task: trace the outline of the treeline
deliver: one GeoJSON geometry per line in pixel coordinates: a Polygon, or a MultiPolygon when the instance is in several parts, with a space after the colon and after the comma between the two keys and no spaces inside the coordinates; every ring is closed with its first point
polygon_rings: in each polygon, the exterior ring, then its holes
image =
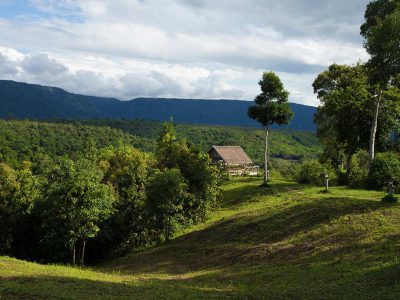
{"type": "MultiPolygon", "coordinates": [[[[34,121],[0,120],[0,162],[6,162],[12,166],[19,166],[23,160],[30,160],[33,169],[40,168],[41,161],[65,155],[73,159],[80,156],[91,143],[94,148],[102,148],[110,146],[117,146],[121,143],[130,145],[145,152],[155,152],[157,148],[157,138],[162,127],[162,122],[141,120],[100,120],[74,121],[68,121],[54,120],[46,122],[42,121],[34,121]]],[[[263,134],[262,130],[231,127],[213,126],[176,125],[177,135],[187,140],[189,144],[204,152],[208,150],[212,145],[241,145],[256,163],[263,163],[263,134]]],[[[316,157],[321,151],[321,147],[315,134],[309,132],[293,131],[271,131],[271,157],[295,160],[310,157],[316,157]]]]}
{"type": "MultiPolygon", "coordinates": [[[[264,133],[261,129],[221,126],[211,126],[197,125],[177,124],[176,127],[177,134],[203,151],[207,151],[212,145],[241,145],[248,155],[258,163],[263,163],[263,149],[264,133]]],[[[321,151],[321,146],[315,134],[311,132],[304,131],[282,130],[272,130],[271,135],[270,153],[272,157],[286,158],[298,160],[309,157],[316,157],[321,151]]],[[[93,120],[79,120],[80,125],[100,127],[108,127],[121,130],[134,136],[145,141],[154,141],[147,144],[146,151],[153,151],[156,147],[155,141],[163,123],[157,121],[139,120],[91,119],[93,120]]],[[[59,121],[55,121],[70,124],[71,121],[59,121]]]]}
{"type": "Polygon", "coordinates": [[[13,166],[20,166],[22,161],[29,160],[35,167],[40,165],[42,160],[52,159],[56,157],[65,155],[71,158],[79,157],[90,145],[96,148],[102,148],[110,146],[118,146],[120,143],[125,144],[130,144],[137,148],[145,150],[149,148],[154,149],[154,143],[144,138],[133,136],[120,130],[114,129],[104,126],[92,127],[94,126],[85,126],[79,123],[67,124],[61,124],[45,122],[31,121],[6,121],[0,119],[0,162],[6,162],[13,166]]]}
{"type": "Polygon", "coordinates": [[[303,181],[317,181],[317,172],[331,173],[340,183],[344,183],[354,187],[362,187],[394,190],[389,185],[394,185],[394,189],[400,190],[399,119],[400,115],[400,42],[400,1],[382,0],[376,0],[369,3],[365,12],[365,21],[360,28],[360,32],[364,40],[364,46],[371,58],[365,63],[359,62],[353,65],[343,65],[333,64],[316,78],[313,84],[314,91],[321,103],[315,116],[315,121],[317,125],[317,134],[324,146],[324,152],[319,162],[309,161],[303,164],[303,181]]]}
{"type": "Polygon", "coordinates": [[[0,163],[0,254],[44,262],[69,262],[74,263],[95,262],[119,255],[133,248],[169,240],[177,228],[204,220],[208,211],[217,205],[219,175],[217,170],[209,164],[208,156],[192,147],[183,140],[177,140],[173,124],[167,123],[163,127],[157,143],[155,154],[146,154],[124,143],[97,150],[91,142],[75,157],[57,157],[42,161],[34,171],[31,161],[26,160],[14,167],[4,162],[0,163]]]}

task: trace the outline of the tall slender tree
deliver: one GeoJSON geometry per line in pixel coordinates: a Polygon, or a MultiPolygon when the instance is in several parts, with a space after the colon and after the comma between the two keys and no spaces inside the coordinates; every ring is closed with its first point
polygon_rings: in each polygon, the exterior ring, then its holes
{"type": "Polygon", "coordinates": [[[390,89],[392,85],[393,78],[397,76],[400,72],[400,0],[375,0],[368,4],[365,14],[365,22],[361,27],[361,34],[364,38],[364,46],[371,57],[367,64],[370,74],[371,83],[374,84],[374,115],[371,123],[369,147],[369,151],[370,163],[374,158],[375,154],[376,134],[378,126],[379,113],[385,101],[384,96],[385,90],[390,89]]]}
{"type": "Polygon", "coordinates": [[[264,164],[264,185],[267,185],[269,179],[268,166],[269,144],[268,140],[269,136],[269,127],[273,124],[281,125],[288,124],[293,116],[288,100],[289,93],[285,90],[282,82],[278,76],[273,72],[265,72],[259,82],[261,93],[254,99],[255,105],[248,108],[248,116],[261,124],[265,130],[265,141],[264,164]]]}

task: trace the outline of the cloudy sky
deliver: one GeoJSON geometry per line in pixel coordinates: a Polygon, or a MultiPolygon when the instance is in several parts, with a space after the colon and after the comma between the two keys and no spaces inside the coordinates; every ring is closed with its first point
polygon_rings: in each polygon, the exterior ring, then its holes
{"type": "Polygon", "coordinates": [[[251,100],[259,91],[257,83],[263,71],[273,70],[279,74],[290,94],[290,102],[317,105],[311,85],[317,74],[334,62],[350,64],[367,59],[359,33],[359,29],[368,0],[155,0],[0,0],[0,78],[61,87],[71,92],[102,96],[114,97],[125,100],[141,96],[213,99],[240,99],[251,100]]]}

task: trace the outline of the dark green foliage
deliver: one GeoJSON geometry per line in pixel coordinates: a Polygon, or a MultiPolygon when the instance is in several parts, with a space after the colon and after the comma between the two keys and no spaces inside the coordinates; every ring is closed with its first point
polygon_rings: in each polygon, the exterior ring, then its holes
{"type": "Polygon", "coordinates": [[[397,191],[400,191],[400,160],[398,154],[392,153],[379,153],[372,162],[369,173],[370,183],[371,187],[378,189],[387,189],[390,181],[392,181],[394,185],[394,189],[397,191]]]}
{"type": "Polygon", "coordinates": [[[369,80],[371,84],[371,92],[374,96],[374,116],[371,123],[371,132],[369,145],[370,165],[375,156],[375,136],[378,128],[381,126],[380,119],[387,120],[392,123],[396,123],[398,119],[400,98],[400,92],[398,79],[400,74],[400,0],[376,0],[368,4],[365,14],[365,22],[361,27],[361,34],[364,38],[364,45],[368,53],[370,54],[370,58],[366,65],[368,70],[369,80]],[[390,118],[381,118],[381,111],[386,111],[388,106],[390,111],[394,111],[396,115],[390,118]]]}
{"type": "Polygon", "coordinates": [[[316,78],[313,84],[314,91],[317,95],[321,103],[315,116],[315,121],[317,125],[317,134],[321,141],[325,146],[325,158],[335,162],[343,154],[348,177],[351,170],[351,159],[353,155],[358,149],[367,147],[369,141],[370,123],[372,116],[371,96],[369,92],[368,78],[363,65],[350,66],[333,64],[316,78]]]}
{"type": "MultiPolygon", "coordinates": [[[[210,149],[211,145],[240,145],[249,155],[253,159],[258,163],[263,162],[263,157],[264,145],[263,147],[264,132],[261,130],[235,127],[207,126],[175,124],[175,128],[177,136],[186,139],[190,145],[194,145],[204,152],[210,149]]],[[[320,151],[320,145],[316,136],[312,132],[284,130],[272,130],[270,133],[270,156],[297,160],[304,157],[316,157],[320,151]]],[[[157,121],[135,120],[87,120],[80,123],[87,125],[116,128],[135,136],[139,142],[132,144],[137,148],[147,151],[155,151],[157,146],[156,141],[162,128],[162,123],[157,121]]]]}
{"type": "Polygon", "coordinates": [[[178,169],[187,182],[189,196],[185,198],[184,207],[185,218],[190,221],[197,222],[204,220],[207,212],[216,205],[217,197],[219,193],[218,184],[219,173],[216,167],[210,165],[210,159],[208,155],[199,151],[194,148],[189,146],[185,140],[176,140],[174,125],[170,122],[164,124],[161,136],[159,140],[158,149],[156,155],[158,168],[162,170],[169,169],[178,169]]]}
{"type": "Polygon", "coordinates": [[[99,233],[99,224],[110,216],[114,199],[114,195],[112,189],[106,184],[102,183],[103,173],[90,161],[85,159],[81,159],[76,162],[68,159],[62,159],[53,169],[48,175],[45,187],[45,198],[39,204],[42,223],[40,231],[42,236],[41,241],[43,251],[49,251],[46,257],[54,257],[56,261],[61,260],[65,261],[68,256],[73,258],[72,260],[75,264],[75,253],[80,242],[81,247],[79,254],[82,264],[84,259],[84,245],[90,238],[94,238],[99,233]]]}
{"type": "Polygon", "coordinates": [[[294,160],[290,160],[278,158],[274,158],[270,160],[270,168],[272,173],[273,171],[273,177],[277,177],[276,176],[284,178],[291,180],[296,180],[298,175],[300,171],[300,165],[299,161],[294,160]]]}
{"type": "MultiPolygon", "coordinates": [[[[318,127],[317,134],[324,146],[324,160],[328,161],[337,167],[344,162],[347,173],[347,182],[350,178],[352,157],[359,149],[367,149],[370,143],[371,126],[375,112],[374,87],[370,84],[366,67],[359,64],[351,66],[333,64],[325,71],[320,74],[313,83],[314,90],[321,102],[315,117],[315,121],[318,127]]],[[[389,145],[391,140],[390,134],[397,124],[397,117],[399,113],[399,108],[396,102],[399,97],[398,88],[391,87],[381,93],[380,97],[381,101],[377,121],[379,125],[376,132],[376,137],[378,149],[383,149],[389,145]]]]}
{"type": "Polygon", "coordinates": [[[319,186],[323,186],[325,182],[325,175],[328,174],[330,183],[334,184],[336,180],[336,175],[334,171],[331,167],[321,164],[318,160],[312,159],[307,159],[302,162],[300,166],[300,170],[297,179],[298,182],[301,183],[311,184],[319,186]]]}
{"type": "MultiPolygon", "coordinates": [[[[15,147],[14,154],[6,157],[18,158],[21,150],[31,147],[30,143],[35,144],[45,142],[53,135],[58,140],[57,130],[71,129],[71,133],[79,131],[75,126],[90,134],[82,138],[66,136],[69,141],[82,143],[80,149],[68,158],[66,150],[61,147],[61,153],[54,153],[52,147],[44,148],[37,153],[32,153],[33,164],[11,159],[15,167],[0,162],[0,253],[19,257],[47,262],[79,262],[83,265],[85,257],[89,257],[88,262],[95,262],[122,254],[131,249],[158,242],[164,238],[168,239],[173,235],[175,225],[185,226],[190,223],[203,221],[207,213],[215,206],[219,192],[217,170],[211,166],[208,155],[190,146],[183,140],[177,140],[172,123],[166,123],[158,141],[158,147],[155,160],[153,155],[144,153],[122,142],[118,147],[109,147],[98,150],[96,141],[102,138],[111,143],[116,142],[112,137],[101,137],[94,126],[9,121],[4,123],[7,129],[20,126],[29,130],[29,124],[33,125],[34,130],[52,128],[51,135],[37,136],[15,147]]],[[[105,133],[123,133],[108,128],[105,133]]],[[[10,137],[15,137],[10,129],[10,137]]]]}
{"type": "Polygon", "coordinates": [[[190,196],[187,192],[187,185],[184,178],[178,169],[167,169],[163,171],[155,173],[149,180],[148,187],[146,192],[147,196],[147,204],[150,216],[154,217],[154,222],[155,230],[164,233],[165,241],[169,241],[176,228],[176,224],[181,224],[185,221],[184,212],[184,204],[190,196]]]}
{"type": "MultiPolygon", "coordinates": [[[[62,122],[54,123],[30,121],[0,121],[0,161],[6,162],[13,166],[18,166],[24,160],[31,160],[34,174],[42,173],[52,164],[52,160],[58,156],[68,155],[71,159],[78,157],[85,152],[89,139],[97,149],[121,144],[131,144],[136,148],[148,152],[155,152],[157,147],[157,140],[163,123],[153,121],[133,120],[95,120],[76,122],[62,122]]],[[[263,134],[261,130],[230,127],[198,126],[187,125],[176,125],[175,128],[178,136],[187,140],[189,144],[197,146],[201,151],[205,152],[213,145],[240,145],[257,164],[263,161],[263,134]]],[[[316,157],[320,151],[320,146],[316,137],[313,133],[296,131],[271,131],[270,156],[297,160],[304,157],[316,157]]]]}
{"type": "Polygon", "coordinates": [[[262,93],[260,94],[254,99],[255,105],[249,107],[248,112],[249,117],[255,120],[263,126],[268,127],[273,124],[281,125],[288,124],[293,116],[293,113],[290,108],[288,101],[289,93],[284,88],[283,84],[278,76],[273,72],[265,72],[259,83],[262,93]]]}
{"type": "Polygon", "coordinates": [[[103,150],[99,157],[99,164],[104,173],[103,183],[109,184],[114,190],[116,199],[113,203],[112,213],[110,217],[99,225],[100,229],[99,234],[88,248],[95,257],[91,257],[92,260],[98,260],[122,254],[134,247],[138,247],[145,244],[148,239],[148,223],[145,208],[145,194],[144,192],[145,184],[148,174],[149,160],[148,156],[133,147],[127,146],[120,146],[117,148],[108,148],[103,150]]]}
{"type": "Polygon", "coordinates": [[[29,217],[35,202],[40,197],[39,185],[37,180],[29,170],[27,165],[24,169],[18,171],[13,169],[6,164],[0,162],[0,253],[12,254],[15,253],[20,253],[19,248],[25,245],[25,241],[30,238],[25,229],[29,229],[29,217]]]}
{"type": "Polygon", "coordinates": [[[130,135],[117,130],[106,127],[101,127],[83,126],[79,123],[65,124],[59,124],[43,122],[29,121],[8,121],[0,120],[0,160],[16,166],[20,165],[22,161],[27,160],[32,161],[34,170],[46,168],[47,163],[43,164],[46,160],[51,165],[51,160],[58,156],[62,156],[67,155],[71,158],[79,157],[82,153],[87,152],[87,147],[91,142],[93,147],[97,148],[101,148],[122,143],[131,143],[135,144],[135,138],[130,135]]]}
{"type": "Polygon", "coordinates": [[[352,187],[358,188],[367,187],[368,183],[368,169],[369,159],[368,152],[364,150],[361,150],[356,153],[353,156],[351,160],[351,169],[348,181],[349,186],[352,187]]]}
{"type": "Polygon", "coordinates": [[[368,63],[368,67],[370,68],[373,81],[384,85],[389,81],[392,76],[397,76],[400,72],[400,52],[399,48],[400,42],[400,1],[396,0],[376,0],[368,4],[365,14],[365,22],[361,27],[361,35],[365,38],[364,45],[371,57],[368,63]]]}

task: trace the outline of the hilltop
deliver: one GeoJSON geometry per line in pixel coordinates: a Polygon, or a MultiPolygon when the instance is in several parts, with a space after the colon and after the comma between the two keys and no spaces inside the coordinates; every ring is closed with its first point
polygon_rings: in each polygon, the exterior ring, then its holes
{"type": "Polygon", "coordinates": [[[196,299],[200,297],[223,298],[256,298],[277,299],[288,298],[317,299],[396,299],[400,296],[399,265],[400,205],[379,202],[384,193],[335,187],[327,194],[321,192],[321,188],[301,185],[291,182],[274,180],[270,189],[259,188],[260,179],[241,178],[224,183],[224,197],[219,209],[211,214],[207,222],[182,231],[168,244],[146,248],[106,264],[89,269],[58,266],[46,266],[4,257],[0,258],[0,295],[7,299],[78,298],[92,299],[129,298],[165,298],[196,299]]]}
{"type": "MultiPolygon", "coordinates": [[[[60,88],[30,84],[12,81],[0,80],[0,118],[33,119],[91,119],[95,118],[128,119],[141,119],[167,121],[172,117],[177,123],[258,127],[258,124],[247,116],[247,108],[254,103],[251,101],[229,100],[174,99],[150,98],[139,98],[128,101],[122,101],[112,98],[95,97],[70,93],[60,88]]],[[[291,107],[295,116],[288,128],[295,130],[315,131],[316,127],[312,120],[317,108],[314,107],[291,103],[291,107]]]]}

